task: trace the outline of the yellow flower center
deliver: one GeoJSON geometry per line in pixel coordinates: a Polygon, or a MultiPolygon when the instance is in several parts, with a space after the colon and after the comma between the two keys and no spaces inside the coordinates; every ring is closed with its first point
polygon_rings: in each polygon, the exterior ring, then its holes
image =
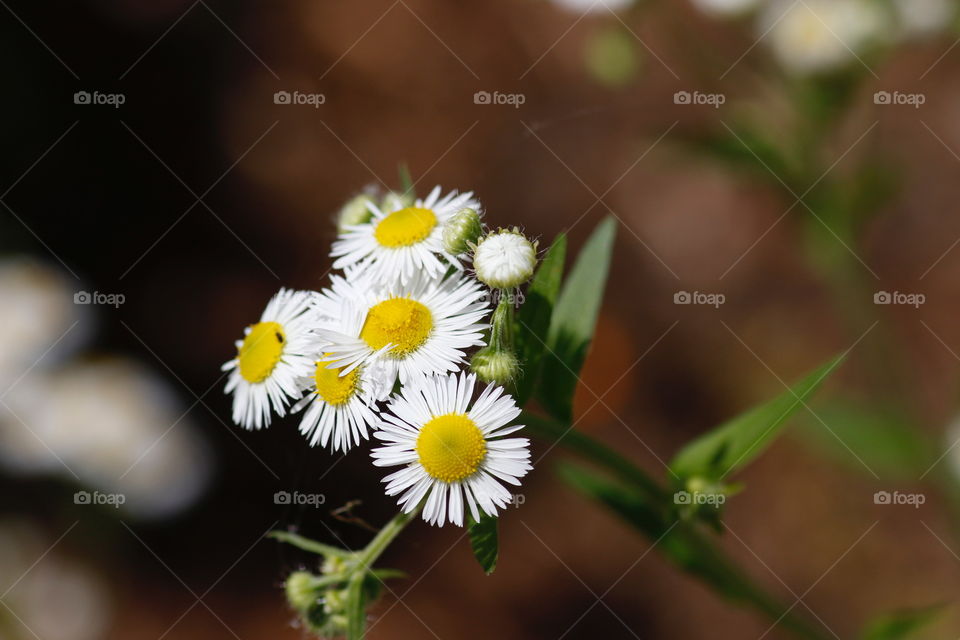
{"type": "Polygon", "coordinates": [[[426,239],[437,225],[437,218],[432,210],[418,207],[407,207],[389,214],[378,223],[374,231],[374,236],[380,245],[391,248],[403,247],[413,245],[426,239]]]}
{"type": "Polygon", "coordinates": [[[486,446],[484,436],[476,424],[464,414],[446,414],[432,419],[423,426],[416,442],[416,450],[420,461],[427,473],[435,479],[447,483],[460,481],[477,471],[486,454],[486,446]]]}
{"type": "Polygon", "coordinates": [[[269,376],[281,358],[285,341],[285,335],[282,326],[278,323],[270,321],[258,323],[252,326],[239,349],[238,355],[240,375],[247,381],[253,383],[260,383],[269,376]]]}
{"type": "Polygon", "coordinates": [[[316,365],[315,378],[317,398],[333,406],[339,406],[347,403],[354,395],[357,390],[360,368],[356,368],[344,375],[340,375],[342,368],[329,368],[332,363],[318,361],[316,365]]]}
{"type": "Polygon", "coordinates": [[[433,327],[432,314],[428,308],[419,302],[401,296],[383,301],[370,308],[360,336],[372,349],[378,350],[390,343],[396,346],[388,354],[391,358],[400,359],[415,351],[428,339],[433,327]]]}

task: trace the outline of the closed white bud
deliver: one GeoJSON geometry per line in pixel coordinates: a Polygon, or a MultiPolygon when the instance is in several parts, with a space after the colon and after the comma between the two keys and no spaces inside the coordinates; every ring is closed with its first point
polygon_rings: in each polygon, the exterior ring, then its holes
{"type": "Polygon", "coordinates": [[[536,243],[529,240],[516,229],[510,230],[502,230],[490,234],[481,239],[475,248],[473,264],[476,275],[479,280],[492,288],[503,289],[514,288],[528,281],[533,275],[537,260],[536,255],[536,243]]]}
{"type": "Polygon", "coordinates": [[[459,255],[467,252],[472,244],[476,243],[482,231],[480,216],[477,211],[471,208],[464,208],[457,212],[446,224],[443,231],[443,244],[445,251],[452,255],[459,255]]]}
{"type": "Polygon", "coordinates": [[[340,210],[337,217],[337,223],[338,231],[343,233],[348,226],[364,224],[370,221],[372,217],[372,213],[368,207],[368,203],[373,203],[372,197],[364,193],[362,193],[349,200],[340,210]]]}

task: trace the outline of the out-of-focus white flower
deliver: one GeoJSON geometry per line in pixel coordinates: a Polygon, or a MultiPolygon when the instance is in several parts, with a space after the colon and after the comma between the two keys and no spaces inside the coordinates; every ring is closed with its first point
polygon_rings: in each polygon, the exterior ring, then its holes
{"type": "Polygon", "coordinates": [[[692,4],[698,9],[703,12],[715,16],[726,17],[744,14],[756,8],[759,4],[761,0],[691,0],[692,4]]]}
{"type": "Polygon", "coordinates": [[[83,565],[63,559],[56,551],[48,553],[53,540],[35,527],[23,521],[0,522],[0,583],[14,586],[4,597],[5,604],[17,615],[11,620],[12,630],[24,639],[38,637],[48,640],[98,640],[106,635],[111,617],[109,596],[105,587],[98,577],[83,565]]]}
{"type": "Polygon", "coordinates": [[[759,16],[758,30],[780,63],[794,73],[813,73],[834,70],[856,61],[869,45],[883,36],[889,26],[888,16],[881,4],[870,0],[805,0],[799,3],[792,0],[775,0],[759,16]]]}
{"type": "Polygon", "coordinates": [[[952,0],[893,0],[901,33],[905,37],[910,38],[927,36],[947,28],[956,15],[956,7],[952,0]]]}
{"type": "Polygon", "coordinates": [[[209,453],[185,415],[186,408],[175,398],[166,384],[133,361],[112,359],[69,364],[54,371],[29,375],[5,400],[9,408],[0,411],[0,464],[12,471],[26,474],[57,473],[92,489],[110,494],[123,494],[123,511],[142,517],[160,517],[180,510],[194,502],[206,485],[210,470],[209,453]]]}
{"type": "Polygon", "coordinates": [[[626,7],[632,4],[634,0],[552,0],[555,5],[578,13],[597,12],[606,12],[607,9],[616,10],[626,7]]]}
{"type": "Polygon", "coordinates": [[[14,258],[0,261],[0,365],[0,394],[42,358],[42,364],[48,366],[60,360],[82,341],[90,322],[77,323],[86,307],[74,304],[75,291],[69,288],[70,283],[59,270],[27,258],[14,258]]]}
{"type": "Polygon", "coordinates": [[[373,199],[369,192],[363,192],[353,197],[343,205],[337,215],[337,227],[339,232],[342,232],[349,226],[367,223],[372,218],[372,213],[368,207],[368,203],[372,203],[373,199]]]}

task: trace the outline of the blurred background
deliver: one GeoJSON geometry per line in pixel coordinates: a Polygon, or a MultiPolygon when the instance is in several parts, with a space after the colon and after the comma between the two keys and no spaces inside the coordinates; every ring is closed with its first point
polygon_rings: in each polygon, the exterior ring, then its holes
{"type": "MultiPolygon", "coordinates": [[[[0,639],[303,638],[281,590],[284,577],[313,559],[262,537],[273,528],[292,528],[322,541],[359,546],[395,511],[363,454],[344,459],[306,446],[289,417],[256,434],[232,427],[220,364],[235,356],[234,342],[278,287],[317,288],[324,286],[337,210],[363,188],[399,189],[398,167],[405,163],[421,195],[436,185],[478,193],[491,226],[519,224],[544,245],[565,230],[576,250],[599,220],[611,211],[620,221],[613,269],[596,339],[577,398],[577,427],[615,446],[657,476],[684,442],[766,398],[837,352],[849,352],[848,361],[786,435],[739,478],[747,488],[728,503],[723,544],[756,580],[843,639],[869,619],[893,609],[955,602],[960,582],[958,375],[960,371],[960,220],[956,214],[960,168],[958,6],[948,0],[692,0],[685,2],[606,0],[501,0],[466,5],[432,0],[325,1],[113,0],[39,3],[0,0],[3,146],[0,178],[0,639]],[[323,505],[276,505],[277,491],[322,493],[323,505]],[[923,498],[910,504],[877,504],[877,491],[923,498]]],[[[489,579],[478,569],[460,530],[413,525],[383,560],[411,573],[374,607],[370,638],[786,638],[786,632],[725,602],[666,563],[624,524],[563,486],[551,472],[562,451],[552,448],[523,486],[525,504],[503,515],[500,566],[489,579]]],[[[960,615],[947,608],[927,637],[957,637],[960,615]]],[[[550,444],[534,442],[536,460],[550,444]]]]}

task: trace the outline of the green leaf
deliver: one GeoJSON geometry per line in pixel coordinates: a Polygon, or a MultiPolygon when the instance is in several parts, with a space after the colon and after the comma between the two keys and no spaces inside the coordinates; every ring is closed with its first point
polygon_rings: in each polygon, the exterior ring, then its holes
{"type": "Polygon", "coordinates": [[[933,442],[923,431],[914,427],[898,408],[876,403],[863,404],[847,399],[838,399],[816,407],[818,419],[811,415],[800,421],[799,434],[811,445],[856,471],[869,473],[868,468],[886,480],[906,482],[914,482],[928,471],[931,463],[938,455],[933,442]],[[851,450],[857,452],[856,458],[850,454],[851,450]]]}
{"type": "Polygon", "coordinates": [[[726,598],[750,605],[775,620],[775,624],[794,631],[802,637],[816,639],[825,638],[808,620],[792,612],[792,608],[770,597],[763,588],[756,585],[725,556],[724,552],[689,523],[677,520],[667,505],[653,501],[635,488],[573,465],[565,465],[560,468],[561,477],[588,497],[606,506],[654,543],[654,548],[687,573],[698,578],[726,598]]]}
{"type": "Polygon", "coordinates": [[[790,416],[800,408],[842,360],[841,356],[820,367],[782,395],[739,416],[692,441],[679,452],[670,465],[674,473],[682,478],[701,476],[711,479],[718,479],[744,466],[761,453],[766,446],[775,438],[790,416]]]}
{"type": "Polygon", "coordinates": [[[585,244],[560,294],[553,312],[547,342],[547,355],[543,358],[538,396],[551,415],[561,420],[571,420],[573,396],[580,372],[592,341],[608,274],[616,230],[615,218],[607,217],[601,222],[585,244]]]}
{"type": "Polygon", "coordinates": [[[515,339],[516,352],[521,364],[521,369],[515,384],[515,396],[519,405],[523,405],[532,392],[538,376],[546,343],[544,339],[549,330],[553,308],[560,290],[566,253],[567,242],[565,234],[559,234],[544,256],[526,293],[526,299],[516,315],[517,329],[515,339]]]}
{"type": "Polygon", "coordinates": [[[361,640],[364,634],[366,618],[365,608],[366,602],[364,587],[366,571],[358,571],[351,578],[348,584],[346,598],[347,636],[348,640],[361,640]]]}
{"type": "Polygon", "coordinates": [[[478,522],[470,519],[469,532],[471,547],[475,556],[485,573],[489,575],[495,570],[498,558],[498,518],[483,514],[478,522]]]}
{"type": "MultiPolygon", "coordinates": [[[[776,180],[773,175],[781,176],[790,184],[795,181],[797,171],[795,159],[788,156],[777,137],[769,133],[758,130],[744,122],[734,122],[732,127],[733,133],[725,128],[716,132],[689,134],[679,134],[680,143],[694,151],[706,155],[708,160],[714,160],[729,168],[766,180],[776,180]]],[[[777,187],[783,186],[776,182],[777,187]]]]}
{"type": "Polygon", "coordinates": [[[286,543],[306,551],[324,556],[347,557],[352,555],[352,552],[318,542],[291,532],[281,531],[274,531],[267,534],[267,537],[286,543]]]}
{"type": "Polygon", "coordinates": [[[868,626],[863,636],[863,640],[902,640],[912,637],[915,632],[931,623],[944,610],[944,605],[936,605],[918,609],[899,611],[879,617],[868,626]]]}
{"type": "Polygon", "coordinates": [[[398,172],[400,184],[400,193],[414,197],[415,195],[414,191],[414,186],[409,169],[406,163],[401,163],[398,167],[398,172]]]}

